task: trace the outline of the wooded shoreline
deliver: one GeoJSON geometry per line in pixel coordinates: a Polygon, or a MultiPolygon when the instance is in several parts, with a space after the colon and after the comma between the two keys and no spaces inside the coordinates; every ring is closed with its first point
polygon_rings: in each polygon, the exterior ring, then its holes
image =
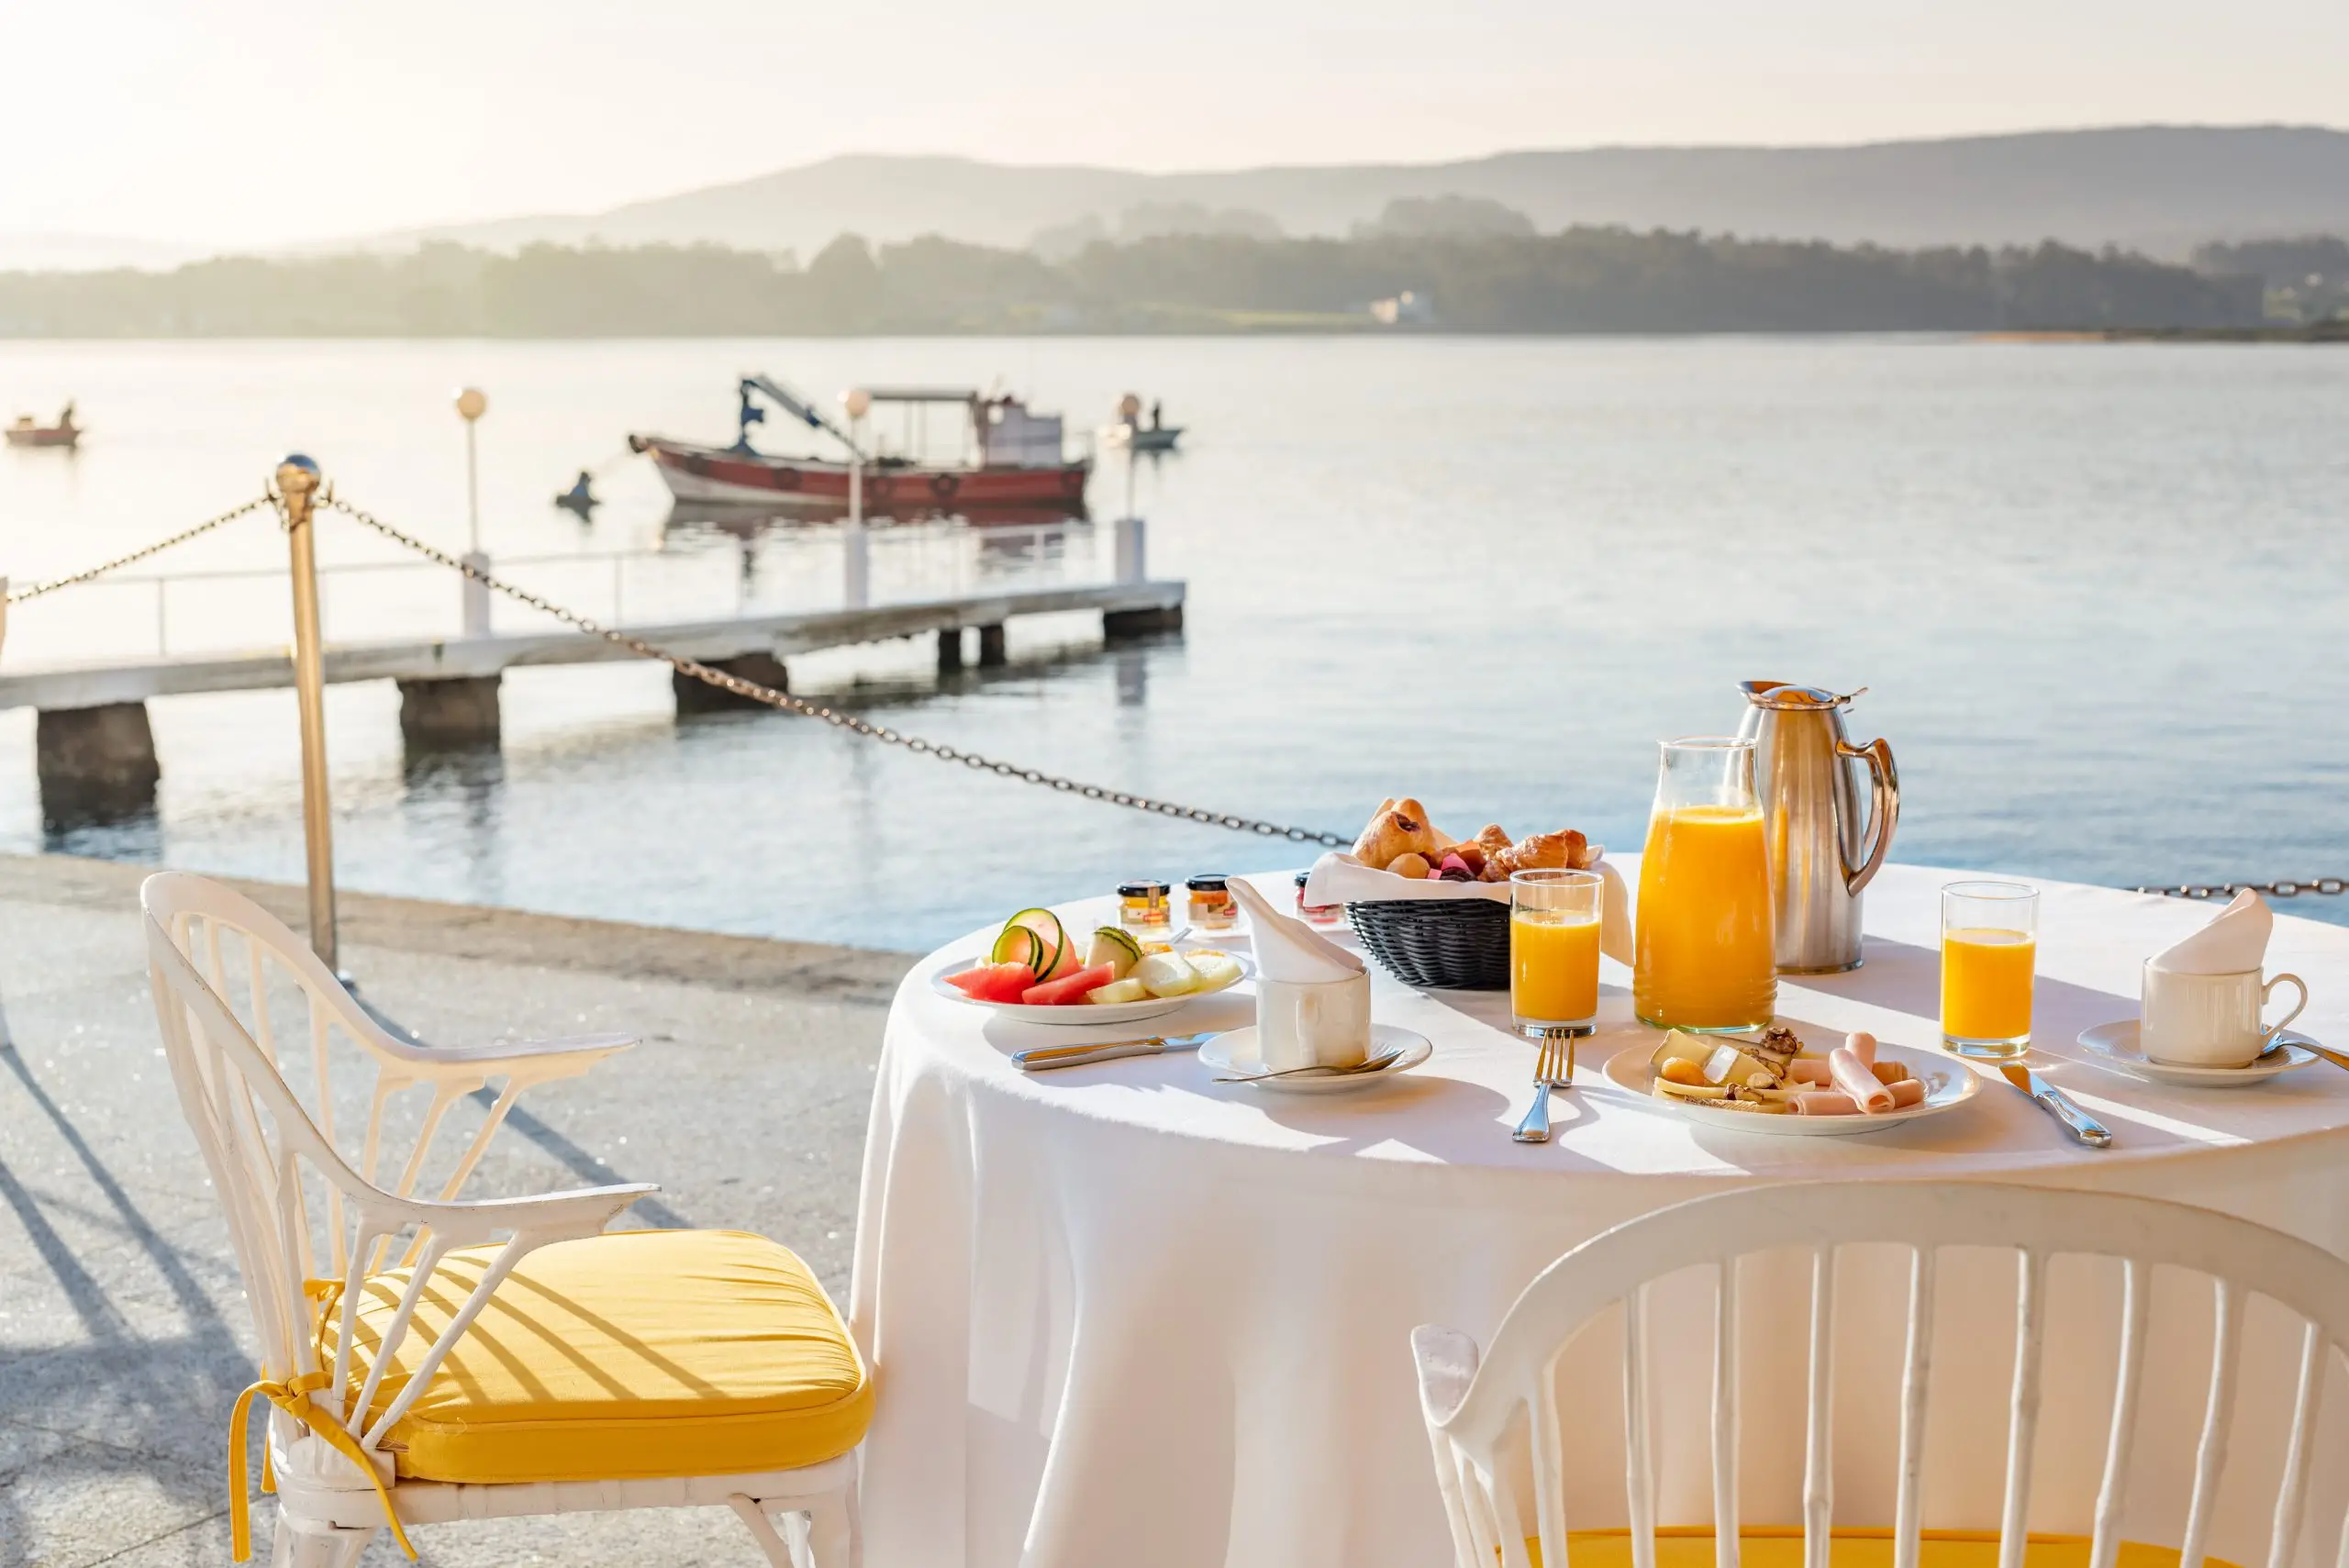
{"type": "Polygon", "coordinates": [[[876,248],[843,235],[803,266],[792,256],[709,247],[529,247],[513,255],[439,243],[400,254],[217,259],[162,272],[0,272],[0,338],[528,338],[1424,331],[1559,335],[1867,331],[2267,333],[2263,279],[2058,246],[1907,250],[1598,228],[1535,236],[1274,240],[1225,235],[1163,236],[1125,244],[1097,243],[1063,261],[931,238],[876,248]]]}

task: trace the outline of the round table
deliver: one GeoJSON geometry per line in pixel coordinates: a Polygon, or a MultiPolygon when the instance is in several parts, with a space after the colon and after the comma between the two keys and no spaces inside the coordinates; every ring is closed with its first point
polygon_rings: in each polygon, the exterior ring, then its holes
{"type": "MultiPolygon", "coordinates": [[[[1789,1139],[1688,1124],[1606,1084],[1599,1070],[1615,1049],[1649,1050],[1657,1035],[1630,1018],[1627,971],[1609,960],[1601,1018],[1545,1146],[1508,1137],[1530,1100],[1532,1047],[1508,1031],[1506,993],[1415,992],[1374,969],[1375,1017],[1430,1036],[1435,1054],[1411,1075],[1353,1095],[1299,1096],[1219,1084],[1192,1054],[1163,1054],[1027,1076],[1008,1057],[1025,1046],[1248,1023],[1245,994],[1202,999],[1165,1024],[1084,1029],[1014,1025],[932,992],[931,973],[975,953],[990,932],[948,945],[914,969],[893,1004],[871,1115],[852,1290],[852,1325],[875,1369],[879,1406],[864,1454],[867,1560],[875,1568],[1438,1564],[1451,1553],[1407,1347],[1412,1327],[1433,1321],[1484,1340],[1541,1267],[1609,1226],[1729,1184],[1829,1180],[1983,1179],[2132,1191],[2226,1210],[2349,1252],[2349,1074],[2322,1061],[2254,1088],[2190,1090],[2151,1084],[2092,1063],[2074,1042],[2083,1027],[2135,1014],[2139,962],[2209,918],[2212,907],[2087,886],[2042,883],[2034,1057],[2116,1135],[2110,1151],[2087,1150],[1994,1073],[1955,1111],[1858,1137],[1789,1139]]],[[[1812,1040],[1861,1028],[1910,1056],[1937,1048],[1939,870],[1889,865],[1867,892],[1865,963],[1847,974],[1781,979],[1780,1015],[1812,1040]]],[[[1894,1422],[1907,1261],[1887,1251],[1838,1269],[1837,1522],[1889,1522],[1894,1422]]],[[[1996,1522],[2014,1318],[2012,1262],[1971,1272],[1945,1263],[1943,1299],[1933,1442],[1984,1443],[1981,1483],[1928,1495],[1928,1525],[1996,1522]]],[[[2097,1260],[2053,1274],[2040,1493],[2051,1499],[2100,1462],[2118,1288],[2097,1260]]],[[[1799,1522],[1802,1273],[1791,1259],[1781,1290],[1746,1287],[1745,1519],[1799,1522]],[[1753,1354],[1756,1334],[1790,1346],[1784,1357],[1753,1354]]],[[[1666,1412],[1695,1418],[1656,1458],[1664,1522],[1710,1519],[1702,1411],[1709,1373],[1709,1306],[1651,1297],[1666,1412]]],[[[2349,930],[2279,917],[2267,967],[2303,974],[2313,996],[2299,1026],[2319,1040],[2349,1043],[2349,930]]],[[[1571,1440],[1580,1522],[1620,1522],[1623,1470],[1619,1413],[1571,1440]]],[[[2277,1459],[2242,1433],[2212,1551],[2262,1562],[2270,1494],[2234,1485],[2277,1459]]],[[[2149,1383],[2146,1430],[2199,1430],[2208,1328],[2164,1346],[2194,1375],[2149,1383]]],[[[2175,1540],[2190,1459],[2144,1454],[2129,1506],[2138,1539],[2175,1540]]],[[[2244,1398],[2293,1370],[2254,1317],[2244,1398]]],[[[1586,1338],[1562,1374],[1618,1381],[1609,1348],[1586,1338]]],[[[2328,1440],[2349,1440],[2349,1398],[2327,1392],[2328,1440]]],[[[1105,898],[1062,910],[1073,930],[1114,918],[1105,898]]],[[[2051,1500],[2033,1529],[2086,1529],[2051,1500]]],[[[1259,879],[1280,907],[1289,878],[1259,879]]]]}

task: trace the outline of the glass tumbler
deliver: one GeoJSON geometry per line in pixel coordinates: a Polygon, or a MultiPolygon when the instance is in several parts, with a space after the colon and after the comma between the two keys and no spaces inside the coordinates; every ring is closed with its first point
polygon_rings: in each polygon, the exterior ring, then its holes
{"type": "Polygon", "coordinates": [[[1563,869],[1517,871],[1510,878],[1510,989],[1514,1025],[1520,1032],[1536,1039],[1593,1033],[1598,1005],[1603,880],[1595,873],[1563,869]]]}
{"type": "Polygon", "coordinates": [[[1649,1024],[1700,1031],[1750,1031],[1769,1025],[1775,1015],[1776,989],[1775,912],[1751,741],[1733,738],[1695,738],[1663,742],[1656,794],[1642,862],[1635,939],[1634,1002],[1637,1016],[1649,1024]]]}
{"type": "Polygon", "coordinates": [[[1942,890],[1942,1025],[1944,1047],[1959,1055],[1995,1060],[2020,1057],[2029,1050],[2032,1030],[2036,940],[2037,890],[2026,884],[1991,880],[1947,884],[1942,890]]]}

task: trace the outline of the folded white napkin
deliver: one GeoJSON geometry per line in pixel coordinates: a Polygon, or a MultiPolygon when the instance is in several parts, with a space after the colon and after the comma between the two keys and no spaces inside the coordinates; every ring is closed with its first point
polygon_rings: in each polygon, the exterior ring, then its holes
{"type": "MultiPolygon", "coordinates": [[[[1463,883],[1403,877],[1364,865],[1348,853],[1332,851],[1323,854],[1310,871],[1304,898],[1308,905],[1319,906],[1345,903],[1415,899],[1475,897],[1508,903],[1510,896],[1508,883],[1463,883]]],[[[1588,868],[1602,879],[1601,911],[1601,949],[1605,955],[1627,965],[1633,962],[1635,951],[1630,890],[1614,866],[1601,858],[1588,868]]]]}
{"type": "Polygon", "coordinates": [[[1366,972],[1361,957],[1333,943],[1300,920],[1278,912],[1262,894],[1241,878],[1232,877],[1228,885],[1248,917],[1253,954],[1260,976],[1278,982],[1313,984],[1342,980],[1366,972]]]}
{"type": "Polygon", "coordinates": [[[2205,926],[2152,959],[2154,967],[2172,973],[2204,974],[2238,973],[2261,968],[2273,925],[2273,912],[2255,892],[2246,888],[2205,926]]]}

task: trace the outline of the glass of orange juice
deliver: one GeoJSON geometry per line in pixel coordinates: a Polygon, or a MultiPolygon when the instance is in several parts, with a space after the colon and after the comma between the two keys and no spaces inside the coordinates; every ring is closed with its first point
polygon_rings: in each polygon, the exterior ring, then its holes
{"type": "Polygon", "coordinates": [[[2033,1005],[2037,890],[2025,884],[1991,880],[1947,884],[1942,890],[1942,1025],[1945,1048],[1960,1055],[2004,1060],[2023,1055],[2030,1047],[2033,1005]]]}
{"type": "Polygon", "coordinates": [[[1560,869],[1520,870],[1511,875],[1510,959],[1512,1012],[1517,1029],[1534,1039],[1593,1033],[1598,995],[1602,880],[1596,873],[1560,869]]]}
{"type": "Polygon", "coordinates": [[[1696,738],[1663,742],[1657,790],[1642,862],[1635,931],[1634,1006],[1637,1017],[1651,1024],[1698,1031],[1749,1031],[1771,1023],[1776,1006],[1775,913],[1751,741],[1733,738],[1696,738]]]}

